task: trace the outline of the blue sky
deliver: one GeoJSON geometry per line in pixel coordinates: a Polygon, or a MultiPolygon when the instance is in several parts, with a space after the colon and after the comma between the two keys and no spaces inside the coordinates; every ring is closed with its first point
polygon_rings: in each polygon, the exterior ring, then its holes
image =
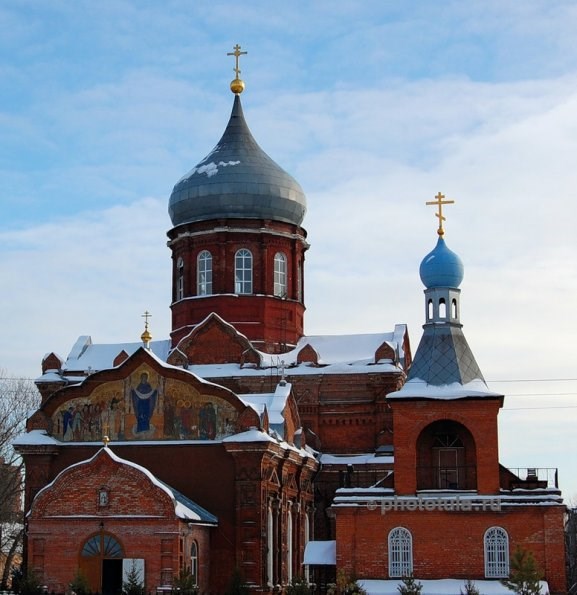
{"type": "Polygon", "coordinates": [[[465,333],[491,388],[510,395],[500,416],[502,462],[509,466],[558,466],[567,497],[577,496],[574,436],[577,419],[576,313],[577,209],[577,5],[572,1],[539,0],[427,1],[170,1],[7,0],[0,5],[0,258],[2,330],[0,368],[9,374],[37,377],[43,355],[54,350],[65,358],[78,335],[89,334],[95,342],[136,341],[142,331],[142,311],[152,311],[151,329],[156,339],[169,333],[170,257],[166,244],[168,198],[175,182],[209,152],[221,136],[232,106],[233,60],[225,54],[238,42],[249,52],[240,62],[246,86],[242,99],[248,123],[263,149],[302,183],[309,202],[305,223],[311,245],[306,262],[307,333],[389,332],[396,323],[406,322],[416,351],[425,309],[417,266],[436,241],[434,212],[423,204],[441,190],[457,204],[447,209],[447,243],[465,262],[461,315],[465,333]]]}

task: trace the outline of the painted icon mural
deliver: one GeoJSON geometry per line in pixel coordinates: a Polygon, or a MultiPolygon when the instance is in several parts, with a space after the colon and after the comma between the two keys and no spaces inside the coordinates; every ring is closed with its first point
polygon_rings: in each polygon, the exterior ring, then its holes
{"type": "Polygon", "coordinates": [[[106,435],[113,441],[126,440],[219,440],[236,432],[238,412],[232,404],[222,398],[202,393],[191,383],[162,377],[146,365],[142,365],[126,379],[98,384],[89,395],[69,400],[52,415],[54,436],[66,442],[99,441],[106,435]]]}
{"type": "Polygon", "coordinates": [[[130,389],[131,400],[137,420],[136,427],[132,430],[135,434],[143,432],[151,432],[151,426],[150,421],[156,406],[158,390],[151,385],[149,381],[149,374],[142,371],[139,384],[135,387],[130,389]]]}

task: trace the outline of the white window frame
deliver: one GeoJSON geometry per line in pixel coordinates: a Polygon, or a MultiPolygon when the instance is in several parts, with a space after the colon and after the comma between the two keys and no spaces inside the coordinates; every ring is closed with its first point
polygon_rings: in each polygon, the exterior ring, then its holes
{"type": "Polygon", "coordinates": [[[249,249],[239,249],[235,254],[235,294],[253,294],[253,256],[249,249]]]}
{"type": "Polygon", "coordinates": [[[198,586],[198,581],[199,577],[198,572],[199,567],[198,550],[198,544],[196,540],[193,540],[191,545],[190,556],[190,568],[191,576],[194,582],[194,586],[198,586]]]}
{"type": "Polygon", "coordinates": [[[183,257],[179,257],[177,261],[177,271],[176,294],[176,301],[182,300],[184,296],[184,262],[182,258],[183,257]]]}
{"type": "Polygon", "coordinates": [[[485,574],[485,578],[507,578],[509,575],[509,541],[507,531],[501,527],[496,526],[488,528],[484,535],[484,552],[485,574]]]}
{"type": "Polygon", "coordinates": [[[274,259],[274,284],[273,293],[275,297],[287,298],[287,259],[285,254],[281,252],[276,252],[274,259]]]}
{"type": "Polygon", "coordinates": [[[197,257],[197,295],[200,296],[212,295],[212,275],[213,271],[212,266],[212,254],[206,250],[202,250],[197,257]]]}
{"type": "Polygon", "coordinates": [[[267,583],[270,587],[273,585],[274,577],[273,575],[274,571],[274,557],[276,549],[274,543],[274,519],[272,507],[269,504],[267,512],[267,566],[266,564],[267,572],[267,583]]]}
{"type": "Polygon", "coordinates": [[[413,572],[413,564],[412,535],[408,529],[401,527],[396,527],[389,532],[388,539],[388,557],[389,577],[394,578],[400,578],[412,576],[413,572]]]}

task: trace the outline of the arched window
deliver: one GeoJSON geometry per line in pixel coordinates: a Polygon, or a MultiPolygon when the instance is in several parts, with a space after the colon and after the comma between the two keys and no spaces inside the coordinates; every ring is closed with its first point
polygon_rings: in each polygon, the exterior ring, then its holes
{"type": "Polygon", "coordinates": [[[100,535],[95,535],[90,538],[84,543],[81,555],[84,557],[88,557],[99,556],[106,559],[123,557],[123,548],[113,536],[106,534],[102,534],[100,535]]]}
{"type": "Polygon", "coordinates": [[[433,306],[433,300],[431,299],[429,299],[427,303],[427,320],[432,320],[434,315],[433,306]]]}
{"type": "Polygon", "coordinates": [[[184,295],[184,264],[183,260],[180,256],[177,261],[177,271],[176,294],[176,301],[183,299],[184,295]]]}
{"type": "Polygon", "coordinates": [[[412,576],[413,570],[412,541],[411,533],[406,528],[398,527],[391,530],[388,536],[389,575],[391,578],[412,576]]]}
{"type": "Polygon", "coordinates": [[[236,252],[235,259],[235,293],[240,294],[251,294],[253,290],[252,286],[253,282],[253,270],[252,253],[246,249],[241,249],[236,252]]]}
{"type": "Polygon", "coordinates": [[[453,319],[457,319],[458,318],[457,301],[455,298],[453,298],[451,304],[451,314],[453,319]]]}
{"type": "Polygon", "coordinates": [[[439,318],[443,318],[443,319],[447,317],[447,308],[446,303],[444,298],[439,299],[439,318]]]}
{"type": "Polygon", "coordinates": [[[212,256],[209,251],[203,250],[198,254],[197,261],[197,295],[199,296],[212,295],[212,256]]]}
{"type": "Polygon", "coordinates": [[[194,585],[198,585],[198,567],[199,569],[198,560],[198,545],[196,541],[193,541],[191,547],[190,564],[190,568],[191,576],[194,585]]]}
{"type": "Polygon", "coordinates": [[[287,261],[286,256],[282,253],[279,252],[275,254],[274,261],[274,296],[285,298],[287,295],[287,261]]]}
{"type": "Polygon", "coordinates": [[[491,527],[485,532],[484,539],[485,577],[488,578],[504,578],[509,576],[509,551],[508,534],[502,527],[491,527]]]}

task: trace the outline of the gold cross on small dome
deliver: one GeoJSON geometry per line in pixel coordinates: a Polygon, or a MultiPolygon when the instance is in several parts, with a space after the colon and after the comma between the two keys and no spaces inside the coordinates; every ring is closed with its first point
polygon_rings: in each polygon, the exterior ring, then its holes
{"type": "Polygon", "coordinates": [[[239,77],[241,71],[239,67],[239,57],[242,55],[246,55],[248,51],[241,51],[241,47],[238,43],[233,47],[234,51],[226,53],[229,56],[235,56],[235,65],[234,70],[236,77],[230,84],[231,91],[236,94],[241,94],[245,87],[245,84],[239,77]]]}
{"type": "Polygon", "coordinates": [[[455,200],[442,200],[446,198],[441,192],[437,192],[439,193],[435,196],[435,200],[433,201],[426,202],[426,205],[434,205],[438,206],[438,211],[435,215],[439,220],[439,226],[437,231],[438,235],[442,237],[444,234],[443,221],[447,220],[443,215],[442,206],[449,204],[454,204],[455,200]]]}

